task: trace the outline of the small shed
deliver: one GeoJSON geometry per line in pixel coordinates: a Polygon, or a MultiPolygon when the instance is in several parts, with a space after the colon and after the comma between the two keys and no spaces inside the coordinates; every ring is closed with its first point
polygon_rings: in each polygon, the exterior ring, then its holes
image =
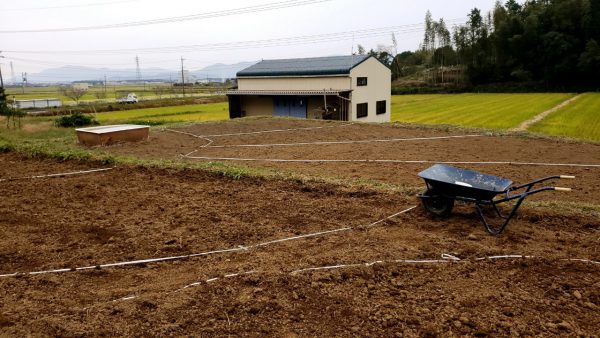
{"type": "Polygon", "coordinates": [[[391,72],[389,68],[374,57],[366,55],[349,55],[345,56],[275,60],[264,60],[237,73],[238,90],[228,91],[230,118],[250,116],[269,116],[326,119],[347,121],[390,122],[391,80],[391,72]]]}
{"type": "Polygon", "coordinates": [[[102,146],[125,142],[134,142],[148,139],[149,135],[149,126],[145,125],[111,125],[107,126],[104,126],[81,128],[76,129],[79,142],[81,144],[89,146],[104,145],[102,146]]]}

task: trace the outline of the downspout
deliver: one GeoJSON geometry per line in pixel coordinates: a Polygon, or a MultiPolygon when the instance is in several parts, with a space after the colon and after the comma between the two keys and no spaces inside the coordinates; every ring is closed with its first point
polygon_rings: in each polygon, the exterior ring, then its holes
{"type": "Polygon", "coordinates": [[[324,96],[323,94],[324,102],[324,108],[325,114],[328,114],[329,113],[327,108],[326,93],[326,89],[324,89],[324,96]]]}
{"type": "Polygon", "coordinates": [[[351,121],[351,116],[349,116],[349,112],[353,111],[352,110],[352,100],[353,86],[352,75],[351,75],[354,56],[354,54],[352,54],[351,64],[349,70],[349,79],[350,83],[349,90],[350,88],[348,103],[347,112],[346,110],[347,121],[351,121]]]}

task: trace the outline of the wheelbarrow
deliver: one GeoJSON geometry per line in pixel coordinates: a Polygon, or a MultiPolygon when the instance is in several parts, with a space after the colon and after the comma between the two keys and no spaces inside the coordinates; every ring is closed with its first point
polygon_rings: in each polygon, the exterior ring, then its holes
{"type": "Polygon", "coordinates": [[[475,204],[477,213],[487,232],[494,235],[502,233],[519,208],[526,197],[545,191],[572,191],[568,188],[546,186],[534,189],[534,185],[553,179],[573,179],[575,176],[559,175],[542,178],[521,185],[513,186],[511,180],[451,166],[442,164],[435,164],[417,175],[424,179],[427,187],[426,192],[417,196],[422,200],[423,207],[430,213],[439,217],[448,217],[451,213],[456,200],[475,204]],[[493,226],[489,223],[484,214],[483,207],[491,207],[502,220],[501,224],[493,226]],[[506,216],[498,209],[498,205],[515,200],[517,201],[506,216]]]}

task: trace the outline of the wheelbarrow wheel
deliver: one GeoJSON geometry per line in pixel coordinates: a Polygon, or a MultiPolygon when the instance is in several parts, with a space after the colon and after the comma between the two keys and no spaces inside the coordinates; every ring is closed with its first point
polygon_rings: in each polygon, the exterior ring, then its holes
{"type": "Polygon", "coordinates": [[[423,194],[421,199],[424,207],[428,212],[436,216],[441,217],[447,217],[451,214],[454,204],[454,199],[442,196],[437,194],[434,190],[430,189],[423,194]]]}

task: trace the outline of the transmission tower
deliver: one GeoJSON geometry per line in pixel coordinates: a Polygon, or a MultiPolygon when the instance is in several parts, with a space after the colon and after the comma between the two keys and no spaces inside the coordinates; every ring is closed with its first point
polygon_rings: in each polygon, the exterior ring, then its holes
{"type": "Polygon", "coordinates": [[[141,82],[142,80],[141,70],[140,69],[139,58],[137,55],[135,59],[136,63],[136,80],[137,82],[141,82]]]}
{"type": "Polygon", "coordinates": [[[11,83],[13,86],[16,82],[16,78],[15,76],[13,63],[11,60],[10,64],[11,72],[11,83]]]}

